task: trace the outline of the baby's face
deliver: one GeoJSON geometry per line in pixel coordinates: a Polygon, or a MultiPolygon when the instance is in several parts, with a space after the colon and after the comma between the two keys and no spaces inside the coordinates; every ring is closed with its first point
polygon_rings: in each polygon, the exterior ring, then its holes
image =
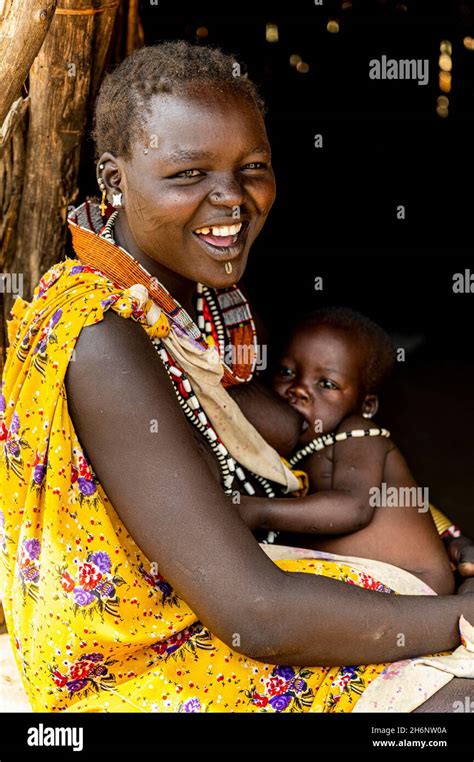
{"type": "Polygon", "coordinates": [[[273,389],[283,399],[295,408],[304,418],[299,442],[304,445],[322,433],[331,433],[347,415],[360,411],[363,396],[362,385],[363,369],[367,354],[364,346],[360,341],[353,339],[348,332],[324,325],[315,327],[311,326],[303,328],[294,334],[281,356],[272,380],[273,389]]]}

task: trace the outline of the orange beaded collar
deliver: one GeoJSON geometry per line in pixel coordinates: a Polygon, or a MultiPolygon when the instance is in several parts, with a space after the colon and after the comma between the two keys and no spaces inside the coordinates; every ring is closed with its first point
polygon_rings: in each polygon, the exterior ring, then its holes
{"type": "MultiPolygon", "coordinates": [[[[150,275],[140,263],[121,247],[103,237],[104,223],[97,204],[88,200],[68,214],[68,222],[74,250],[81,263],[95,268],[101,272],[120,288],[129,288],[135,284],[140,283],[148,289],[149,297],[171,318],[178,312],[187,319],[184,326],[202,342],[206,341],[191,318],[158,280],[150,275]]],[[[236,285],[222,290],[212,289],[219,305],[229,342],[237,351],[232,353],[233,360],[231,366],[223,362],[224,372],[222,383],[226,387],[249,381],[253,375],[257,356],[255,327],[250,310],[244,296],[236,285]]],[[[114,210],[110,206],[106,213],[106,218],[110,217],[114,210]]]]}

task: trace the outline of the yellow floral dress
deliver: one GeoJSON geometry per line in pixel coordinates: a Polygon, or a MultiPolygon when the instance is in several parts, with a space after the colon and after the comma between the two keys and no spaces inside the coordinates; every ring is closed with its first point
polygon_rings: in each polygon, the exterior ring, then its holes
{"type": "MultiPolygon", "coordinates": [[[[101,320],[107,308],[150,329],[131,292],[121,289],[95,269],[68,258],[45,273],[29,303],[18,296],[8,326],[9,346],[0,399],[0,591],[12,644],[27,694],[35,711],[172,712],[350,712],[364,689],[387,665],[349,666],[344,668],[276,666],[255,661],[233,650],[212,634],[146,558],[127,531],[104,492],[77,437],[68,410],[64,379],[80,330],[101,320]]],[[[385,592],[392,591],[375,579],[340,562],[296,559],[275,562],[285,570],[317,574],[385,592]]]]}

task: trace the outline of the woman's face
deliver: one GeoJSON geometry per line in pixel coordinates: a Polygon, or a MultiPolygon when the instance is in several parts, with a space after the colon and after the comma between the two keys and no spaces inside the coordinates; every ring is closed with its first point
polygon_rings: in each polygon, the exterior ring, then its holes
{"type": "Polygon", "coordinates": [[[275,198],[275,183],[268,140],[263,120],[255,106],[244,97],[226,94],[210,89],[199,95],[156,95],[150,102],[151,110],[144,136],[134,142],[130,161],[104,153],[99,162],[106,164],[102,175],[111,192],[121,191],[127,224],[137,246],[150,258],[190,280],[214,287],[225,287],[237,282],[244,272],[250,248],[263,226],[275,198]],[[225,262],[232,263],[232,273],[226,272],[225,262]]]}

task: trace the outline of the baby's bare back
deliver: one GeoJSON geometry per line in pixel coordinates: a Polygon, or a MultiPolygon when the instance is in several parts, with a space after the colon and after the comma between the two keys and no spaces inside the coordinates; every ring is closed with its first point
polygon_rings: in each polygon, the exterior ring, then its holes
{"type": "MultiPolygon", "coordinates": [[[[362,557],[382,561],[405,569],[422,579],[440,594],[448,594],[454,590],[454,582],[448,558],[431,516],[428,489],[418,486],[412,476],[405,460],[400,452],[390,440],[386,440],[387,447],[383,467],[383,478],[381,483],[373,487],[367,497],[374,509],[373,518],[367,526],[351,534],[337,536],[285,535],[279,537],[278,543],[296,545],[338,554],[362,557]]],[[[304,463],[309,473],[311,482],[319,490],[332,490],[332,448],[328,448],[304,463]]]]}

